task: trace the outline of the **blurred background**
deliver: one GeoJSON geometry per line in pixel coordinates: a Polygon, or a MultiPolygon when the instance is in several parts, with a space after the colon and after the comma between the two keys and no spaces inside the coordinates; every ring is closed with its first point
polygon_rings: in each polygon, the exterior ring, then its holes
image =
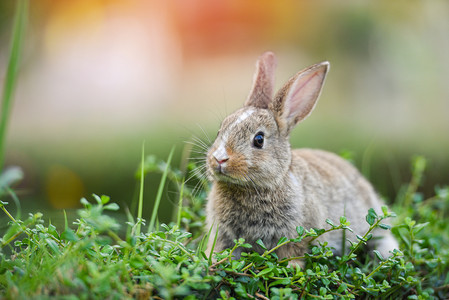
{"type": "MultiPolygon", "coordinates": [[[[203,130],[214,138],[222,118],[242,105],[249,91],[257,57],[269,49],[278,56],[277,87],[281,86],[300,69],[324,60],[329,60],[332,66],[315,112],[292,133],[292,146],[297,147],[316,147],[348,155],[388,201],[392,202],[401,185],[410,179],[410,157],[420,153],[430,160],[422,191],[430,195],[434,186],[449,184],[449,2],[444,0],[424,1],[340,1],[334,0],[306,1],[168,0],[164,1],[86,0],[42,0],[30,2],[30,14],[21,61],[21,68],[8,131],[6,166],[21,166],[26,178],[16,187],[24,213],[38,210],[63,216],[60,209],[79,208],[79,199],[94,193],[108,195],[122,206],[129,204],[135,195],[137,184],[135,174],[140,161],[142,144],[145,140],[146,153],[165,160],[172,146],[177,145],[173,165],[180,166],[183,149],[193,135],[207,141],[203,130]]],[[[7,64],[15,5],[14,0],[1,0],[0,5],[0,75],[3,81],[7,64]]],[[[146,178],[144,218],[148,219],[159,180],[158,174],[146,178]]],[[[167,188],[160,211],[161,221],[168,222],[178,197],[167,188]]]]}

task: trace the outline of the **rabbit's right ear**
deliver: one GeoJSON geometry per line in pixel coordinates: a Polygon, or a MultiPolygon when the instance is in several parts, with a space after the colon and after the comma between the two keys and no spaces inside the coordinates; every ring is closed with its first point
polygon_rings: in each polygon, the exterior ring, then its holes
{"type": "Polygon", "coordinates": [[[266,52],[260,56],[256,64],[256,70],[254,75],[252,87],[249,95],[244,105],[267,109],[272,100],[274,92],[274,82],[276,63],[276,59],[274,53],[270,52],[266,52]]]}
{"type": "Polygon", "coordinates": [[[280,130],[284,135],[288,135],[295,125],[306,118],[311,113],[315,106],[321,91],[329,66],[328,62],[321,62],[299,72],[289,80],[285,86],[277,93],[274,100],[271,104],[270,108],[275,114],[280,130]]]}

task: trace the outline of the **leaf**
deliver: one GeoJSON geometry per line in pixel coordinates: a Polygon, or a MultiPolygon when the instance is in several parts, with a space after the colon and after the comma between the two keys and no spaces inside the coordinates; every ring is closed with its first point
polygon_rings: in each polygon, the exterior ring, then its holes
{"type": "Polygon", "coordinates": [[[281,237],[278,242],[277,245],[284,244],[282,243],[286,242],[290,240],[285,237],[281,237]]]}
{"type": "Polygon", "coordinates": [[[376,256],[380,261],[384,261],[384,259],[380,252],[377,250],[373,250],[373,251],[376,256]]]}
{"type": "Polygon", "coordinates": [[[261,239],[258,239],[256,242],[256,244],[260,246],[262,249],[267,250],[267,247],[266,247],[261,239]]]}
{"type": "Polygon", "coordinates": [[[337,293],[341,293],[340,294],[345,291],[346,291],[348,287],[347,286],[343,281],[338,288],[337,291],[337,293]]]}
{"type": "Polygon", "coordinates": [[[119,205],[115,203],[111,203],[105,206],[104,207],[105,210],[110,210],[115,211],[119,210],[119,205]]]}
{"type": "Polygon", "coordinates": [[[61,239],[74,242],[79,240],[75,233],[72,229],[68,228],[66,230],[61,233],[61,239]]]}
{"type": "Polygon", "coordinates": [[[331,227],[335,227],[335,225],[330,219],[326,219],[326,223],[330,225],[331,227]]]}
{"type": "Polygon", "coordinates": [[[46,239],[45,240],[50,249],[56,254],[60,254],[60,252],[59,248],[57,244],[54,240],[48,238],[46,239]]]}
{"type": "Polygon", "coordinates": [[[257,278],[251,278],[247,284],[246,287],[247,291],[250,295],[254,295],[257,291],[258,287],[258,284],[260,280],[257,278]]]}
{"type": "Polygon", "coordinates": [[[404,223],[410,228],[412,228],[416,223],[417,222],[413,220],[409,217],[407,217],[404,219],[404,223]]]}
{"type": "Polygon", "coordinates": [[[305,231],[304,227],[300,226],[298,226],[297,225],[296,230],[299,236],[302,236],[303,235],[305,231]]]}
{"type": "Polygon", "coordinates": [[[381,207],[381,211],[382,210],[384,216],[387,216],[388,214],[388,207],[384,205],[381,207]]]}
{"type": "Polygon", "coordinates": [[[409,249],[411,244],[410,239],[406,231],[404,230],[398,230],[399,235],[402,240],[407,246],[409,249]]]}
{"type": "Polygon", "coordinates": [[[353,232],[353,228],[352,230],[351,228],[347,226],[343,226],[342,229],[349,230],[347,231],[353,232]]]}
{"type": "Polygon", "coordinates": [[[103,205],[108,203],[110,201],[110,197],[105,195],[102,195],[100,199],[101,199],[101,202],[103,205]]]}
{"type": "Polygon", "coordinates": [[[322,229],[314,228],[315,231],[318,236],[319,236],[325,233],[325,229],[322,229]]]}
{"type": "Polygon", "coordinates": [[[314,228],[311,228],[308,233],[308,236],[317,236],[317,234],[314,228]]]}
{"type": "Polygon", "coordinates": [[[3,241],[7,241],[8,240],[12,237],[20,232],[22,232],[22,228],[19,224],[13,223],[13,225],[9,227],[9,228],[5,234],[4,235],[2,239],[3,241]]]}
{"type": "Polygon", "coordinates": [[[102,200],[98,195],[94,194],[92,194],[92,195],[97,202],[98,204],[102,204],[102,200]]]}
{"type": "Polygon", "coordinates": [[[368,210],[368,214],[366,215],[366,219],[367,223],[371,226],[374,224],[377,217],[377,215],[373,208],[371,208],[368,210]]]}
{"type": "Polygon", "coordinates": [[[381,223],[380,222],[379,227],[382,229],[387,230],[391,229],[391,226],[387,224],[381,223]]]}
{"type": "Polygon", "coordinates": [[[414,226],[413,229],[414,234],[417,234],[418,233],[428,225],[429,225],[429,222],[425,222],[427,223],[421,223],[414,226]]]}
{"type": "Polygon", "coordinates": [[[145,267],[145,261],[139,256],[133,256],[130,260],[129,262],[131,267],[135,269],[140,269],[144,267],[145,267]]]}
{"type": "Polygon", "coordinates": [[[372,237],[373,236],[371,233],[366,236],[366,241],[369,241],[372,237]]]}
{"type": "Polygon", "coordinates": [[[247,293],[245,287],[242,283],[237,283],[237,284],[234,290],[235,290],[235,291],[239,297],[243,298],[247,298],[247,293]]]}
{"type": "Polygon", "coordinates": [[[298,238],[291,239],[289,240],[293,243],[298,243],[302,241],[303,237],[296,237],[298,238]]]}
{"type": "Polygon", "coordinates": [[[285,286],[290,284],[291,283],[291,279],[289,278],[282,278],[284,279],[280,279],[276,280],[269,284],[269,287],[280,285],[285,286]]]}
{"type": "Polygon", "coordinates": [[[359,235],[356,235],[357,239],[362,240],[360,241],[366,242],[366,239],[359,235]]]}
{"type": "Polygon", "coordinates": [[[90,204],[87,199],[83,197],[83,199],[82,197],[80,201],[81,203],[82,204],[86,207],[90,207],[90,204]]]}
{"type": "Polygon", "coordinates": [[[404,255],[403,252],[397,249],[393,249],[393,251],[392,251],[395,256],[403,256],[404,255]]]}
{"type": "Polygon", "coordinates": [[[266,274],[271,273],[274,269],[274,267],[271,267],[264,269],[258,273],[257,272],[256,277],[260,277],[266,274]]]}

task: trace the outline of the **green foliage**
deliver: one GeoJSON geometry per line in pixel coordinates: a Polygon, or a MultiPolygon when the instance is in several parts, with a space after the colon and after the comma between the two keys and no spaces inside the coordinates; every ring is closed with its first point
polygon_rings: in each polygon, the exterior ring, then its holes
{"type": "MultiPolygon", "coordinates": [[[[256,242],[266,251],[261,254],[250,251],[251,246],[241,239],[235,241],[235,246],[214,255],[212,259],[204,254],[204,246],[207,236],[195,238],[190,229],[198,236],[204,223],[204,193],[198,193],[195,189],[183,184],[183,174],[151,156],[143,162],[144,172],[163,172],[182,195],[176,221],[170,225],[162,224],[155,230],[143,234],[137,229],[146,222],[142,219],[120,224],[106,212],[119,209],[118,205],[110,202],[109,197],[93,195],[93,202],[82,199],[83,209],[79,210],[79,217],[74,224],[59,230],[50,223],[45,225],[42,214],[36,213],[22,221],[9,215],[6,202],[1,202],[0,207],[10,218],[8,230],[1,239],[0,266],[0,293],[10,299],[23,299],[35,297],[63,296],[81,298],[143,298],[170,299],[180,298],[195,299],[290,299],[313,298],[329,299],[376,298],[397,298],[420,299],[445,298],[449,297],[449,243],[447,218],[449,214],[449,188],[436,187],[435,196],[425,200],[416,193],[424,167],[415,159],[413,165],[413,178],[398,201],[397,225],[391,228],[400,242],[400,249],[395,250],[390,257],[384,257],[377,251],[368,251],[363,247],[372,237],[372,230],[390,230],[390,226],[382,221],[395,215],[383,207],[380,213],[371,209],[367,212],[366,220],[370,227],[365,234],[353,241],[345,256],[336,256],[326,242],[311,245],[309,252],[302,257],[282,258],[276,256],[275,250],[289,243],[315,242],[318,237],[328,232],[340,230],[351,230],[349,222],[342,216],[338,222],[326,219],[327,229],[297,227],[297,237],[293,239],[281,238],[275,248],[269,249],[260,241],[256,242]],[[239,246],[247,249],[239,260],[233,259],[233,253],[239,246]],[[126,236],[120,238],[118,231],[122,225],[128,228],[126,236]],[[404,199],[413,199],[409,207],[402,207],[404,199]],[[304,268],[296,264],[302,260],[304,268]]],[[[199,176],[197,184],[205,184],[199,176]]],[[[188,169],[194,173],[194,165],[188,169]]]]}

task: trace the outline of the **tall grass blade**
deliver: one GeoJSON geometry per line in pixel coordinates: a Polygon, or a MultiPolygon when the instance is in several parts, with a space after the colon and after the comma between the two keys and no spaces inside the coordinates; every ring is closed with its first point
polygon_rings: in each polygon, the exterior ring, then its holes
{"type": "Polygon", "coordinates": [[[138,203],[137,221],[138,223],[136,229],[136,236],[140,235],[141,229],[141,223],[143,206],[143,202],[144,182],[144,170],[145,156],[144,142],[142,145],[141,170],[140,179],[140,187],[138,203]]]}
{"type": "MultiPolygon", "coordinates": [[[[208,231],[203,237],[198,245],[196,253],[197,256],[199,256],[207,250],[207,246],[211,237],[211,233],[214,226],[214,224],[212,224],[209,229],[208,231]]],[[[215,235],[214,240],[212,247],[211,252],[208,258],[209,265],[210,265],[212,261],[212,257],[215,246],[216,239],[218,234],[218,224],[217,226],[217,230],[215,235]]]]}
{"type": "Polygon", "coordinates": [[[178,203],[177,220],[177,228],[180,228],[181,218],[182,209],[183,205],[183,195],[185,180],[183,180],[182,183],[181,187],[179,200],[178,203]]]}
{"type": "Polygon", "coordinates": [[[162,176],[159,186],[153,209],[151,218],[149,224],[148,228],[148,232],[150,232],[153,230],[157,215],[158,208],[159,206],[166,180],[171,161],[174,151],[174,146],[171,150],[167,160],[166,167],[162,176]]]}
{"type": "MultiPolygon", "coordinates": [[[[209,266],[212,262],[212,257],[215,250],[216,243],[217,241],[219,227],[217,224],[217,226],[213,242],[210,254],[208,260],[209,266]]],[[[208,238],[210,238],[210,236],[209,234],[208,238]]],[[[213,224],[212,227],[210,228],[213,228],[213,224]]],[[[210,231],[209,233],[210,235],[210,231]]]]}
{"type": "Polygon", "coordinates": [[[67,230],[68,228],[68,221],[67,216],[65,208],[63,211],[64,215],[64,221],[65,227],[64,225],[64,230],[67,230]]]}
{"type": "MultiPolygon", "coordinates": [[[[129,224],[134,224],[134,219],[128,207],[126,205],[125,208],[125,213],[129,224]]],[[[134,232],[133,231],[133,226],[127,226],[126,236],[126,240],[128,240],[136,233],[134,232]]]]}
{"type": "Polygon", "coordinates": [[[17,6],[12,37],[10,55],[3,89],[2,102],[2,107],[0,123],[0,169],[2,171],[4,164],[6,133],[7,126],[10,114],[13,93],[15,88],[19,66],[19,61],[26,24],[28,12],[28,0],[19,0],[17,6]]]}

